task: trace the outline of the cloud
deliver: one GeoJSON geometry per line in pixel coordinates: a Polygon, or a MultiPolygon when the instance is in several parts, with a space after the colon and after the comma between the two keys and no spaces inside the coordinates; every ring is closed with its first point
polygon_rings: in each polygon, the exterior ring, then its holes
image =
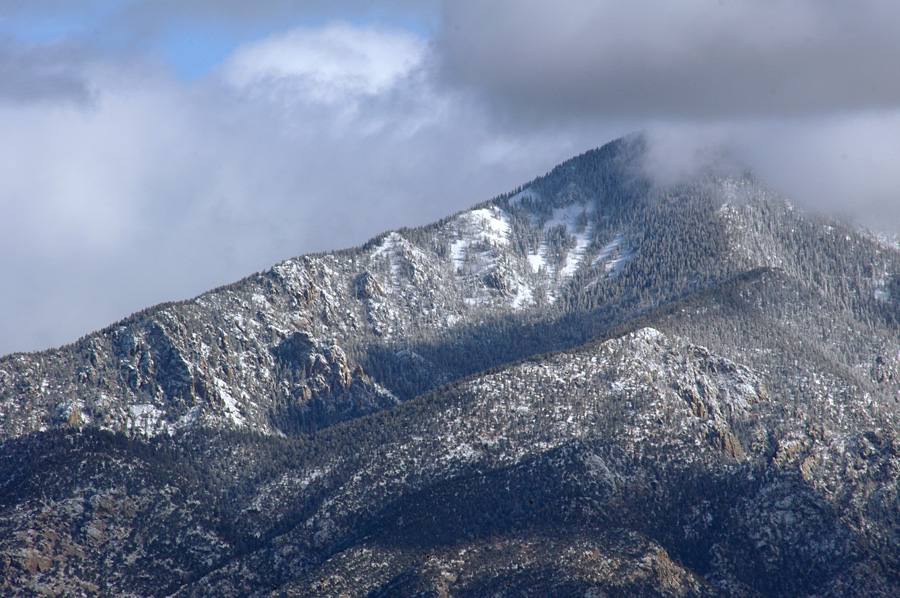
{"type": "Polygon", "coordinates": [[[401,30],[390,30],[373,26],[358,27],[345,23],[338,22],[317,28],[303,27],[273,35],[264,40],[238,48],[226,62],[222,69],[223,78],[234,87],[244,90],[251,89],[270,94],[291,95],[295,98],[326,103],[341,102],[359,96],[373,96],[389,90],[421,64],[426,48],[424,40],[414,34],[401,30]]]}
{"type": "Polygon", "coordinates": [[[693,0],[688,2],[605,0],[565,0],[551,4],[535,0],[482,2],[460,0],[443,4],[443,27],[435,42],[442,82],[453,89],[467,89],[491,107],[493,120],[524,131],[544,127],[568,132],[575,139],[586,139],[577,128],[600,123],[647,131],[652,139],[649,165],[662,181],[677,179],[724,148],[793,198],[816,209],[837,212],[862,222],[900,225],[900,178],[896,174],[900,105],[900,67],[894,57],[900,55],[900,4],[883,0],[865,0],[852,4],[814,0],[693,0]]]}
{"type": "MultiPolygon", "coordinates": [[[[366,0],[331,0],[324,2],[317,0],[257,0],[253,2],[222,2],[215,0],[139,0],[128,6],[127,13],[138,19],[157,19],[168,23],[174,18],[187,18],[199,20],[214,20],[240,26],[253,26],[263,22],[284,21],[299,18],[303,20],[344,17],[348,15],[388,17],[394,15],[422,14],[435,9],[439,0],[380,0],[376,3],[366,0]]],[[[295,27],[299,23],[289,23],[295,27]]]]}
{"type": "Polygon", "coordinates": [[[106,0],[43,0],[36,2],[17,0],[0,0],[0,8],[7,20],[20,27],[30,30],[74,31],[81,27],[90,27],[100,22],[105,24],[114,23],[131,29],[148,31],[167,28],[174,22],[189,20],[197,22],[216,22],[238,27],[255,27],[262,23],[280,23],[282,27],[295,25],[294,19],[310,20],[355,15],[381,16],[421,14],[431,11],[439,4],[439,0],[380,0],[376,3],[364,0],[330,0],[326,3],[319,0],[256,0],[252,2],[221,2],[217,0],[130,0],[126,2],[110,2],[106,0]]]}
{"type": "Polygon", "coordinates": [[[646,151],[641,164],[646,173],[657,185],[664,186],[678,183],[698,174],[701,169],[712,167],[729,171],[735,166],[732,154],[731,131],[720,126],[705,126],[659,123],[641,132],[647,143],[646,151]]]}
{"type": "Polygon", "coordinates": [[[487,3],[472,0],[444,3],[445,28],[438,41],[444,60],[444,75],[450,84],[475,88],[501,110],[512,110],[529,120],[595,117],[625,119],[694,118],[711,119],[809,115],[851,109],[873,109],[900,105],[900,71],[895,57],[900,55],[900,4],[883,0],[865,0],[851,4],[803,0],[788,3],[769,0],[697,0],[675,3],[659,0],[636,3],[625,0],[566,0],[556,3],[504,0],[487,3]]]}
{"type": "Polygon", "coordinates": [[[801,119],[762,119],[732,122],[656,122],[647,128],[648,154],[644,164],[650,174],[661,184],[676,182],[713,163],[735,170],[752,169],[761,180],[790,199],[815,210],[851,220],[875,230],[895,232],[900,229],[900,173],[895,166],[900,160],[900,109],[820,116],[801,119]]]}
{"type": "Polygon", "coordinates": [[[38,101],[64,101],[82,104],[89,102],[92,95],[90,88],[80,68],[86,52],[76,44],[68,43],[58,43],[43,45],[21,44],[8,40],[0,40],[0,102],[22,104],[38,101]]]}
{"type": "Polygon", "coordinates": [[[762,178],[793,198],[815,208],[842,216],[874,229],[900,231],[900,172],[896,167],[900,160],[900,109],[886,111],[862,111],[851,114],[828,115],[816,118],[766,122],[738,127],[733,135],[735,151],[757,170],[762,178]]]}

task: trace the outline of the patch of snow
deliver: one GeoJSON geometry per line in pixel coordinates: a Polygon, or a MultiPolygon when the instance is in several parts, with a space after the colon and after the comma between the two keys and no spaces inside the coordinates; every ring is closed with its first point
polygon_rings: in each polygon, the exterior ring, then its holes
{"type": "Polygon", "coordinates": [[[163,418],[164,412],[153,405],[147,403],[129,405],[130,417],[125,421],[128,428],[135,429],[148,436],[152,435],[158,431],[161,425],[165,425],[163,418]]]}
{"type": "Polygon", "coordinates": [[[505,213],[496,207],[472,210],[468,213],[470,221],[474,223],[480,224],[485,235],[493,240],[502,243],[506,243],[510,228],[505,213]]]}
{"type": "Polygon", "coordinates": [[[246,425],[246,421],[238,409],[237,403],[231,394],[229,386],[226,382],[218,378],[213,378],[216,388],[225,408],[225,413],[236,425],[241,426],[246,425]]]}
{"type": "Polygon", "coordinates": [[[447,460],[455,460],[470,461],[479,456],[480,452],[474,449],[473,447],[466,443],[461,443],[449,451],[445,458],[447,460]]]}
{"type": "Polygon", "coordinates": [[[900,252],[900,233],[890,234],[879,233],[874,235],[874,237],[879,244],[888,249],[900,252]]]}
{"type": "Polygon", "coordinates": [[[636,251],[626,249],[625,244],[625,238],[623,234],[619,234],[609,243],[602,249],[592,263],[593,267],[603,263],[607,275],[614,278],[619,275],[629,261],[636,255],[636,251]]]}
{"type": "Polygon", "coordinates": [[[607,259],[614,252],[619,250],[624,243],[624,236],[620,234],[604,247],[593,261],[591,265],[595,266],[607,259]]]}
{"type": "Polygon", "coordinates": [[[543,267],[548,276],[552,278],[555,273],[555,268],[547,262],[548,245],[545,239],[541,243],[536,254],[529,254],[527,257],[528,263],[532,265],[532,270],[536,273],[543,267]]]}
{"type": "Polygon", "coordinates": [[[373,258],[384,256],[388,257],[391,275],[391,286],[387,289],[389,293],[395,288],[400,286],[399,273],[400,268],[395,255],[398,244],[402,243],[403,239],[396,232],[392,232],[386,236],[382,243],[372,254],[373,258]]]}
{"type": "MultiPolygon", "coordinates": [[[[535,273],[539,272],[541,268],[546,266],[545,258],[540,253],[536,254],[530,254],[526,257],[532,269],[535,273]]],[[[546,254],[546,245],[543,245],[544,250],[544,254],[546,254]]]]}
{"type": "MultiPolygon", "coordinates": [[[[453,224],[455,239],[451,242],[450,255],[454,273],[466,280],[471,285],[477,296],[466,298],[466,303],[483,303],[483,281],[486,276],[495,272],[502,277],[506,274],[506,268],[502,268],[503,272],[498,272],[499,262],[502,257],[501,248],[509,244],[510,227],[507,214],[497,206],[487,208],[480,208],[461,214],[453,224]]],[[[513,281],[514,286],[520,281],[513,281]]]]}
{"type": "Polygon", "coordinates": [[[201,408],[199,405],[193,407],[178,420],[174,425],[170,426],[168,431],[170,435],[178,430],[191,427],[196,423],[200,415],[201,408]]]}
{"type": "Polygon", "coordinates": [[[583,232],[573,234],[576,238],[576,246],[567,253],[565,265],[560,271],[560,274],[566,277],[573,276],[584,257],[588,246],[590,243],[593,232],[593,224],[588,224],[583,232]]]}
{"type": "Polygon", "coordinates": [[[389,255],[390,251],[394,249],[396,243],[400,237],[397,232],[391,232],[385,236],[380,245],[377,246],[370,256],[374,258],[387,254],[389,255]]]}
{"type": "Polygon", "coordinates": [[[659,339],[663,338],[664,335],[658,330],[654,328],[650,327],[644,327],[634,332],[633,335],[636,340],[649,341],[655,341],[659,339]]]}
{"type": "Polygon", "coordinates": [[[452,243],[450,249],[450,254],[451,260],[454,265],[454,269],[457,271],[461,269],[463,265],[465,256],[465,251],[469,244],[469,240],[465,238],[461,238],[452,243]]]}
{"type": "MultiPolygon", "coordinates": [[[[580,227],[578,221],[585,215],[589,214],[595,209],[591,203],[585,204],[577,203],[561,208],[556,208],[550,217],[541,226],[543,236],[537,252],[527,256],[527,260],[533,272],[537,273],[543,268],[549,278],[554,278],[557,274],[564,279],[573,276],[584,257],[592,239],[594,228],[593,223],[589,223],[580,227]],[[575,247],[568,251],[563,263],[557,272],[557,265],[549,264],[547,260],[548,254],[547,232],[559,226],[563,227],[568,235],[574,236],[576,240],[575,247]]],[[[532,216],[535,225],[540,222],[537,215],[532,216]]],[[[551,293],[550,300],[554,299],[551,293]]]]}
{"type": "Polygon", "coordinates": [[[516,290],[516,294],[513,298],[511,305],[513,308],[518,310],[533,303],[534,299],[532,289],[523,284],[518,284],[516,290]]]}

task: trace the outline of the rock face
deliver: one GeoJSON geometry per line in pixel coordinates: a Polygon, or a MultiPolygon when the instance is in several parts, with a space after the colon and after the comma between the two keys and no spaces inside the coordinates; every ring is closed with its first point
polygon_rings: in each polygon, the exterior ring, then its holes
{"type": "Polygon", "coordinates": [[[580,156],[516,191],[424,228],[387,233],[354,250],[296,258],[190,301],[153,307],[59,350],[0,357],[0,592],[4,595],[261,596],[550,595],[795,596],[896,595],[900,590],[900,442],[896,417],[900,390],[900,252],[866,234],[796,209],[747,174],[718,171],[663,188],[642,172],[643,140],[636,135],[580,156]]]}

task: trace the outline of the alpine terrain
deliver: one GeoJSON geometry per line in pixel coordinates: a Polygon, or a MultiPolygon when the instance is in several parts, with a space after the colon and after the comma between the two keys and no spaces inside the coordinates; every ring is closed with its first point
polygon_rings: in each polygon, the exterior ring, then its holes
{"type": "Polygon", "coordinates": [[[0,596],[177,596],[378,596],[900,596],[900,248],[888,240],[798,208],[747,171],[715,165],[675,184],[659,184],[644,169],[648,141],[635,134],[583,154],[505,195],[421,228],[390,231],[357,248],[295,258],[194,299],[152,307],[61,349],[0,357],[0,596]]]}

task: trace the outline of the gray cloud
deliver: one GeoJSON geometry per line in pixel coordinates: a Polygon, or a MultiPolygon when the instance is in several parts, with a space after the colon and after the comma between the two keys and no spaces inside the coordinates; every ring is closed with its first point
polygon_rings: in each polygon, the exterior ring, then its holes
{"type": "Polygon", "coordinates": [[[332,19],[351,19],[357,22],[401,19],[420,27],[430,26],[440,0],[380,0],[376,3],[362,0],[270,0],[221,2],[217,0],[137,0],[115,10],[107,10],[106,24],[118,30],[117,35],[130,43],[151,41],[172,28],[199,26],[203,28],[221,27],[233,32],[253,32],[258,35],[260,31],[288,28],[303,24],[316,24],[332,19]]]}
{"type": "Polygon", "coordinates": [[[134,0],[124,3],[112,3],[105,0],[41,0],[37,2],[29,0],[0,0],[0,8],[6,17],[25,22],[43,19],[64,19],[77,22],[84,20],[86,15],[92,20],[102,16],[129,14],[160,21],[170,21],[182,17],[188,17],[206,20],[233,21],[239,24],[251,22],[269,21],[298,15],[308,17],[372,13],[385,15],[433,10],[440,0],[381,0],[375,4],[364,0],[331,0],[324,2],[317,0],[241,0],[226,2],[215,0],[134,0]]]}
{"type": "Polygon", "coordinates": [[[802,0],[790,3],[752,0],[694,0],[690,2],[607,0],[565,0],[558,3],[461,0],[444,4],[445,29],[439,40],[448,82],[476,89],[501,109],[516,111],[529,120],[593,117],[639,119],[680,118],[750,118],[803,115],[853,109],[900,105],[900,35],[900,3],[876,0],[849,3],[802,0]]]}
{"type": "Polygon", "coordinates": [[[900,109],[889,111],[866,111],[790,121],[763,122],[734,128],[732,145],[747,163],[753,165],[763,179],[777,187],[791,197],[816,209],[830,212],[876,230],[900,232],[900,171],[896,167],[900,160],[900,109]]]}
{"type": "Polygon", "coordinates": [[[662,183],[672,182],[689,175],[724,156],[728,166],[738,169],[751,168],[762,181],[793,200],[817,211],[826,212],[882,232],[900,232],[900,172],[896,167],[900,160],[900,109],[886,112],[876,111],[793,119],[763,119],[735,122],[654,123],[648,130],[649,150],[646,164],[648,171],[662,183]]]}
{"type": "Polygon", "coordinates": [[[45,45],[27,45],[8,40],[0,40],[0,101],[24,104],[39,101],[67,101],[82,104],[88,103],[93,95],[82,70],[86,57],[86,51],[75,44],[61,43],[45,45]]]}
{"type": "Polygon", "coordinates": [[[469,90],[491,107],[493,120],[524,131],[544,127],[569,132],[573,139],[586,140],[579,127],[602,122],[651,132],[653,170],[664,179],[675,178],[710,157],[711,148],[723,147],[793,198],[816,209],[839,213],[867,225],[900,226],[900,178],[894,165],[900,162],[900,39],[900,4],[883,0],[865,0],[853,3],[807,0],[786,3],[764,0],[693,0],[689,2],[606,0],[564,0],[558,3],[460,0],[443,4],[444,26],[436,41],[443,84],[469,90]]]}

